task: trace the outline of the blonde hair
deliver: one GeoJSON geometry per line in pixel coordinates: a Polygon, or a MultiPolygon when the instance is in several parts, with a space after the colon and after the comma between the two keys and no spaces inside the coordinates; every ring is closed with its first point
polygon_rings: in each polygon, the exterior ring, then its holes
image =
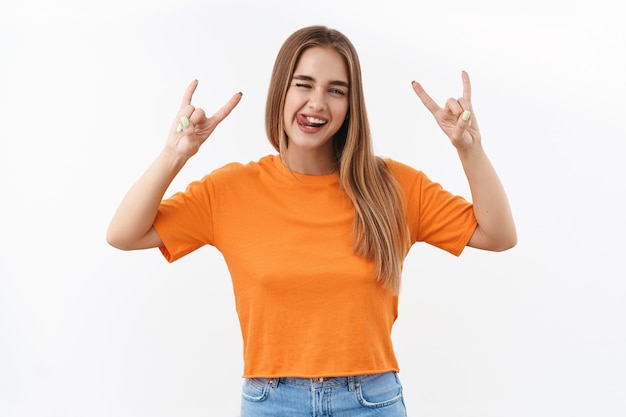
{"type": "Polygon", "coordinates": [[[333,138],[337,159],[340,185],[352,201],[355,208],[353,235],[355,253],[374,262],[376,267],[376,279],[397,295],[400,289],[402,264],[409,247],[409,240],[401,189],[382,158],[374,156],[368,119],[364,99],[360,64],[356,50],[348,38],[338,31],[324,26],[310,26],[297,31],[287,38],[277,55],[270,82],[266,106],[265,124],[267,137],[275,149],[283,156],[289,142],[283,126],[283,117],[285,98],[299,59],[304,51],[313,47],[332,47],[344,59],[349,79],[349,98],[348,117],[333,138]]]}

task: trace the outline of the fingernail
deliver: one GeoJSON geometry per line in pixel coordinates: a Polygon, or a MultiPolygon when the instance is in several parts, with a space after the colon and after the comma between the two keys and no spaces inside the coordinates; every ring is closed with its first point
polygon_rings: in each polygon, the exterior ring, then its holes
{"type": "Polygon", "coordinates": [[[462,115],[462,120],[466,121],[470,119],[471,115],[471,112],[467,110],[465,110],[462,115]]]}
{"type": "Polygon", "coordinates": [[[411,82],[412,85],[416,83],[416,81],[414,80],[412,81],[411,82]]]}
{"type": "Polygon", "coordinates": [[[181,117],[181,122],[183,127],[186,127],[190,125],[189,119],[185,116],[181,117]]]}
{"type": "Polygon", "coordinates": [[[181,123],[179,123],[177,127],[177,132],[180,133],[182,132],[183,128],[181,123]]]}
{"type": "Polygon", "coordinates": [[[241,96],[243,96],[243,92],[241,92],[237,93],[241,96]]]}

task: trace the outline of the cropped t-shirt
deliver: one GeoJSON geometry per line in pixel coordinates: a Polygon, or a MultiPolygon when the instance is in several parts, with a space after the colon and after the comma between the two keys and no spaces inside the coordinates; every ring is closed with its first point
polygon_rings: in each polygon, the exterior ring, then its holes
{"type": "MultiPolygon", "coordinates": [[[[368,374],[399,370],[391,339],[391,331],[398,312],[398,299],[374,279],[374,263],[356,255],[353,250],[353,234],[354,205],[339,186],[338,174],[311,176],[291,172],[282,163],[279,155],[269,155],[249,164],[231,163],[190,184],[186,190],[162,201],[154,225],[164,244],[160,249],[167,261],[172,262],[204,245],[212,245],[222,253],[231,276],[237,312],[243,339],[244,377],[302,377],[309,378],[368,374]]],[[[401,163],[385,160],[404,193],[411,243],[426,242],[458,256],[469,240],[477,224],[471,203],[448,192],[421,172],[401,163]]]]}

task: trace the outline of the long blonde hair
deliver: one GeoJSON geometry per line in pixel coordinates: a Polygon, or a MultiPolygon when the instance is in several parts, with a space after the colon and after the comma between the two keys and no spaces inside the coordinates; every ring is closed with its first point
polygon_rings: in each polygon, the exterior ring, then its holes
{"type": "Polygon", "coordinates": [[[310,26],[297,31],[287,38],[278,53],[272,73],[267,100],[265,121],[267,137],[275,149],[283,155],[288,145],[288,139],[284,130],[283,117],[285,97],[299,59],[304,51],[313,47],[331,47],[341,55],[348,70],[349,82],[349,104],[348,117],[333,138],[338,164],[340,185],[350,198],[355,208],[353,235],[355,254],[375,262],[377,279],[397,295],[400,289],[402,264],[408,250],[409,242],[402,191],[386,164],[381,158],[374,155],[368,119],[364,99],[360,64],[356,50],[348,38],[338,31],[324,26],[310,26]]]}

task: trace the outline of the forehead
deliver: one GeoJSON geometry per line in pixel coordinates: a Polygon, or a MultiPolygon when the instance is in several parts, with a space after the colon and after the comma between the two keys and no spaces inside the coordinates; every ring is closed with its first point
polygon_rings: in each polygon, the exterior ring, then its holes
{"type": "Polygon", "coordinates": [[[306,75],[320,81],[339,81],[348,82],[348,71],[343,57],[336,51],[329,47],[312,47],[305,50],[301,55],[294,71],[294,75],[306,75]]]}

